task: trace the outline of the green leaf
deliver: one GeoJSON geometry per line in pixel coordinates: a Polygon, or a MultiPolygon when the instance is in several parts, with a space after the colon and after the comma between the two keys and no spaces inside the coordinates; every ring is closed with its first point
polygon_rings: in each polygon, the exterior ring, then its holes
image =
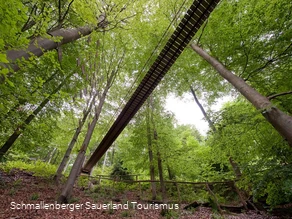
{"type": "Polygon", "coordinates": [[[9,69],[5,68],[0,70],[0,74],[5,75],[9,73],[9,69]]]}
{"type": "Polygon", "coordinates": [[[15,87],[14,83],[10,81],[10,80],[6,78],[6,82],[10,85],[8,86],[15,87]]]}
{"type": "Polygon", "coordinates": [[[9,60],[8,62],[6,54],[1,54],[0,52],[0,62],[3,63],[9,63],[9,60]]]}

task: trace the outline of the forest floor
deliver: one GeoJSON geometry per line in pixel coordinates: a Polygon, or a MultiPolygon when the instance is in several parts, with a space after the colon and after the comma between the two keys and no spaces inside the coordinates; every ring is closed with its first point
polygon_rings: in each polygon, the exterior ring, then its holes
{"type": "Polygon", "coordinates": [[[161,209],[153,209],[146,204],[142,207],[151,209],[137,209],[142,202],[137,195],[130,192],[124,194],[115,201],[109,200],[97,200],[79,188],[74,188],[74,197],[71,204],[62,207],[66,209],[45,209],[48,208],[58,208],[55,201],[60,193],[61,188],[57,186],[50,180],[43,178],[34,176],[30,173],[18,170],[14,170],[7,174],[0,171],[0,219],[8,218],[12,219],[29,218],[48,218],[52,219],[57,218],[64,219],[77,218],[129,218],[146,219],[151,218],[155,219],[159,218],[206,219],[218,218],[235,219],[273,219],[288,218],[290,217],[272,216],[265,213],[258,214],[253,211],[237,214],[231,213],[227,213],[222,216],[213,212],[211,208],[200,207],[195,210],[183,210],[183,205],[179,206],[179,210],[170,210],[166,216],[161,216],[161,209]],[[101,209],[93,209],[93,207],[99,207],[99,203],[107,205],[101,209]],[[116,204],[122,204],[123,208],[115,209],[116,204]],[[130,206],[127,210],[127,205],[130,201],[130,206]],[[111,205],[112,209],[106,209],[111,205]],[[29,209],[34,207],[36,209],[29,209]]]}

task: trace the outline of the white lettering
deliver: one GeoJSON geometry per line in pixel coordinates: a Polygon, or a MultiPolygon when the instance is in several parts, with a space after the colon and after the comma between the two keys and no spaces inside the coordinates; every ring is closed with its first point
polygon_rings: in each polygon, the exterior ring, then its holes
{"type": "Polygon", "coordinates": [[[90,202],[86,202],[85,204],[85,206],[86,204],[85,209],[89,210],[87,209],[91,209],[91,203],[90,202]]]}
{"type": "Polygon", "coordinates": [[[132,206],[133,204],[133,209],[136,209],[136,206],[137,202],[131,202],[132,206]]]}
{"type": "Polygon", "coordinates": [[[11,202],[10,205],[13,206],[9,208],[13,210],[16,208],[16,203],[14,202],[11,202]]]}

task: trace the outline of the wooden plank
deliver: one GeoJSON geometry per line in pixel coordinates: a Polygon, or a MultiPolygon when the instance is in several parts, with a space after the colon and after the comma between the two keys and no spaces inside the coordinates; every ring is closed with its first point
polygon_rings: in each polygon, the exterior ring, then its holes
{"type": "Polygon", "coordinates": [[[111,145],[123,130],[132,118],[137,112],[155,88],[179,56],[195,34],[204,21],[208,18],[209,14],[213,10],[220,0],[195,0],[174,32],[166,44],[164,48],[148,71],[138,87],[107,133],[104,137],[99,145],[85,165],[82,170],[83,173],[90,173],[92,168],[104,154],[111,145]]]}

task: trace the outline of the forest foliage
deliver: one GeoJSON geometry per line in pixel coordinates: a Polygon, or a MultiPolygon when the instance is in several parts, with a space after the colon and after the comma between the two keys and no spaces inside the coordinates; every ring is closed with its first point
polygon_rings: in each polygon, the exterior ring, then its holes
{"type": "MultiPolygon", "coordinates": [[[[193,1],[172,0],[148,1],[122,0],[100,1],[26,1],[20,0],[8,1],[0,0],[0,139],[2,148],[12,136],[17,136],[8,151],[0,155],[3,162],[2,168],[9,170],[14,166],[19,167],[23,166],[26,170],[41,173],[40,169],[46,169],[47,174],[54,174],[64,155],[68,145],[78,126],[84,112],[96,93],[97,97],[76,142],[65,170],[67,175],[81,147],[89,125],[96,114],[96,109],[104,91],[108,87],[105,99],[101,106],[101,111],[86,153],[87,158],[93,152],[139,83],[189,6],[193,1]],[[92,33],[49,51],[38,57],[31,56],[26,60],[22,58],[13,62],[8,57],[8,51],[27,51],[29,43],[40,37],[59,43],[61,39],[50,35],[53,30],[80,28],[85,26],[92,28],[92,33]],[[19,66],[21,70],[13,71],[13,65],[19,66]],[[109,77],[115,73],[109,87],[109,77]],[[37,169],[32,167],[37,159],[37,169]]],[[[146,179],[150,178],[150,166],[154,166],[154,178],[159,179],[158,161],[162,161],[162,173],[165,179],[171,180],[196,182],[237,180],[238,187],[255,200],[263,200],[271,206],[292,202],[292,158],[291,147],[246,99],[188,46],[158,87],[94,169],[93,174],[107,174],[119,168],[128,173],[139,174],[146,179]],[[203,135],[195,125],[180,124],[173,113],[166,110],[165,102],[170,92],[181,98],[190,91],[190,86],[194,88],[216,130],[211,129],[203,135]],[[211,106],[226,96],[232,96],[231,100],[219,110],[211,112],[211,106]],[[239,179],[236,174],[230,158],[235,162],[241,174],[239,179]],[[154,159],[149,159],[150,148],[154,159]]],[[[272,102],[272,104],[291,117],[292,111],[292,40],[292,3],[286,0],[222,0],[218,6],[196,35],[193,41],[218,60],[231,71],[272,102]]]]}

